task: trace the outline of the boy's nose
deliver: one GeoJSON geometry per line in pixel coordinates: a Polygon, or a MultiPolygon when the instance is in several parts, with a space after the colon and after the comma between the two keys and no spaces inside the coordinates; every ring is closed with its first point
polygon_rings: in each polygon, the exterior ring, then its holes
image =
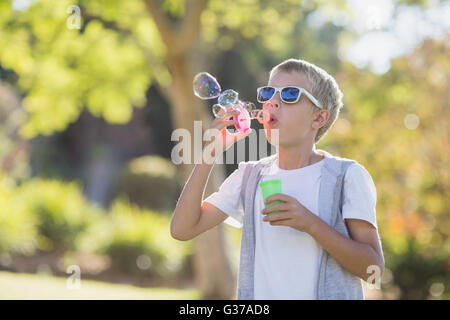
{"type": "Polygon", "coordinates": [[[270,100],[266,102],[265,101],[264,105],[266,108],[270,110],[271,109],[279,109],[280,107],[280,106],[279,102],[271,100],[270,100]]]}

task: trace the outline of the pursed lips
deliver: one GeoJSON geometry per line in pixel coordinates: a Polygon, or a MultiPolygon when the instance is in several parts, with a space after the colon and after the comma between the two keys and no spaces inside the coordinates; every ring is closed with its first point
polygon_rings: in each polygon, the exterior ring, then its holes
{"type": "Polygon", "coordinates": [[[270,126],[278,122],[278,119],[272,114],[270,114],[270,119],[268,123],[269,126],[270,124],[270,126]]]}

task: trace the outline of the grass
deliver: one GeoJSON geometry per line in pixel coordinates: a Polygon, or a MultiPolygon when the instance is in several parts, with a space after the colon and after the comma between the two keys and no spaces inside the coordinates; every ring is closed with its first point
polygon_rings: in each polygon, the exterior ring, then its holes
{"type": "Polygon", "coordinates": [[[35,300],[39,299],[46,300],[78,300],[82,299],[89,300],[126,300],[130,299],[161,300],[201,299],[200,291],[194,289],[150,288],[141,288],[129,285],[107,283],[81,279],[80,285],[80,289],[69,289],[67,285],[67,278],[44,275],[13,273],[9,272],[0,272],[0,300],[35,300]]]}

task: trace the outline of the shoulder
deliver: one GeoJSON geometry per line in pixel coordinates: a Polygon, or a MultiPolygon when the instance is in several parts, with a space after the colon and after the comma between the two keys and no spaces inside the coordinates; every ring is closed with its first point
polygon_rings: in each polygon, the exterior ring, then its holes
{"type": "Polygon", "coordinates": [[[324,152],[327,157],[328,162],[327,166],[337,174],[343,174],[344,178],[344,182],[347,192],[353,192],[357,190],[363,190],[375,196],[376,196],[376,190],[374,182],[368,170],[361,164],[357,161],[353,159],[331,155],[330,153],[324,152]]]}
{"type": "Polygon", "coordinates": [[[350,159],[334,155],[322,149],[317,149],[318,152],[323,154],[325,157],[325,168],[328,172],[337,177],[338,176],[346,173],[347,170],[352,164],[357,163],[355,160],[350,159]]]}
{"type": "Polygon", "coordinates": [[[340,163],[341,167],[341,169],[344,173],[346,178],[348,177],[361,176],[372,179],[371,178],[370,174],[368,171],[364,166],[357,161],[353,159],[342,157],[330,155],[328,158],[334,163],[340,163]]]}
{"type": "Polygon", "coordinates": [[[371,176],[367,169],[361,164],[356,161],[352,160],[352,163],[350,163],[347,169],[346,176],[352,176],[350,177],[358,176],[362,176],[367,178],[371,178],[371,176]]]}
{"type": "Polygon", "coordinates": [[[354,188],[358,188],[367,189],[371,193],[376,195],[376,188],[372,177],[367,169],[362,165],[355,161],[351,163],[347,169],[345,176],[345,184],[353,187],[354,188]]]}

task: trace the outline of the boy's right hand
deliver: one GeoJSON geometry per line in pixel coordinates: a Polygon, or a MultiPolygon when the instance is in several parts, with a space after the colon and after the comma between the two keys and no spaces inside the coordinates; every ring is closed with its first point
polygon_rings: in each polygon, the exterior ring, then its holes
{"type": "Polygon", "coordinates": [[[223,118],[217,118],[212,122],[210,128],[206,131],[208,132],[207,136],[210,142],[205,145],[204,151],[207,156],[212,156],[216,158],[222,153],[228,149],[236,142],[244,138],[251,133],[251,128],[245,132],[237,131],[235,133],[231,133],[226,127],[234,125],[237,123],[233,118],[233,116],[237,116],[240,112],[236,110],[232,110],[227,112],[223,118]]]}

